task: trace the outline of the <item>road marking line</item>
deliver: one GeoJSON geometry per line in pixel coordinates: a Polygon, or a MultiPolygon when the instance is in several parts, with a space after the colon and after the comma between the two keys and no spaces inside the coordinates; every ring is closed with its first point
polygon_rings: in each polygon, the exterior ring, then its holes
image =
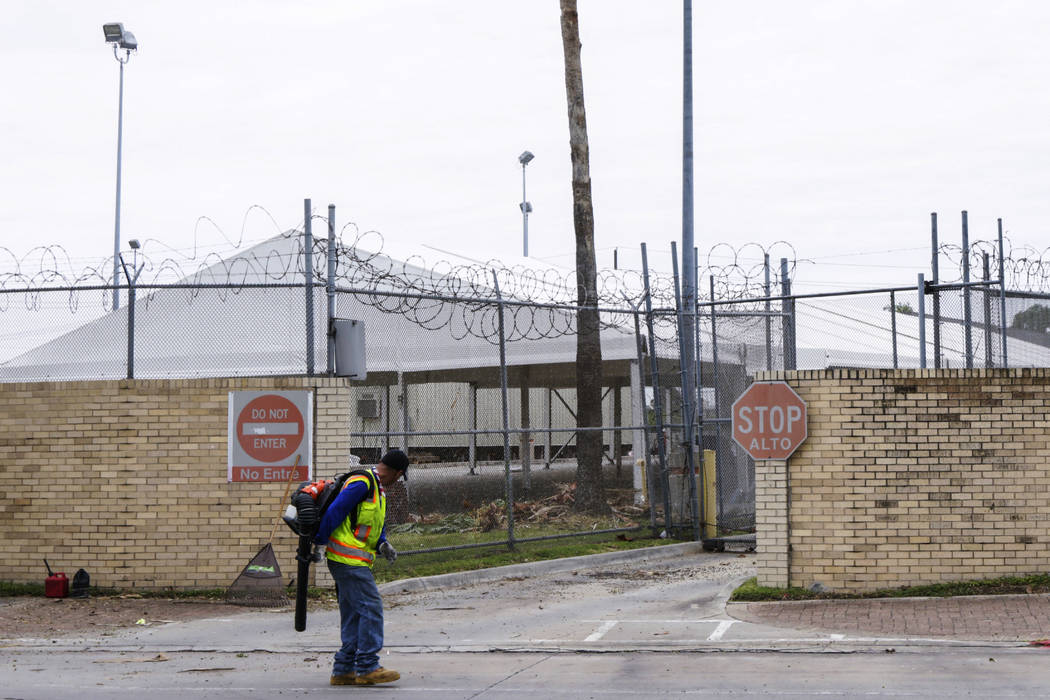
{"type": "Polygon", "coordinates": [[[587,642],[592,642],[600,640],[603,636],[617,624],[617,620],[605,621],[596,631],[595,631],[583,640],[587,642]]]}
{"type": "Polygon", "coordinates": [[[736,621],[735,620],[721,621],[717,627],[708,638],[707,641],[719,641],[725,633],[736,621]]]}
{"type": "Polygon", "coordinates": [[[830,639],[833,640],[837,641],[845,639],[846,635],[844,634],[830,634],[830,639]]]}

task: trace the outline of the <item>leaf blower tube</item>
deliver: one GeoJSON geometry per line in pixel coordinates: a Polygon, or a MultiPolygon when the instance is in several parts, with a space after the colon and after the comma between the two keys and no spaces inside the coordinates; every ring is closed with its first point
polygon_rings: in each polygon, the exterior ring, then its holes
{"type": "Polygon", "coordinates": [[[313,538],[320,523],[320,510],[316,499],[330,482],[304,482],[292,496],[291,501],[283,516],[283,520],[299,537],[296,559],[298,563],[296,581],[296,597],[294,623],[295,630],[300,632],[306,629],[308,581],[310,564],[315,560],[313,538]]]}

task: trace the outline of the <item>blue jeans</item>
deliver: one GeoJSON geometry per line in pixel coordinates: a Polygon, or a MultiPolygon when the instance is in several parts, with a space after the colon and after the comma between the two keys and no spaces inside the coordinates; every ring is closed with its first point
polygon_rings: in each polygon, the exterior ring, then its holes
{"type": "Polygon", "coordinates": [[[334,656],[333,675],[340,675],[355,672],[359,674],[369,673],[379,667],[379,652],[383,645],[383,617],[382,602],[371,569],[365,566],[351,566],[327,559],[327,565],[336,583],[341,623],[341,648],[334,656]]]}

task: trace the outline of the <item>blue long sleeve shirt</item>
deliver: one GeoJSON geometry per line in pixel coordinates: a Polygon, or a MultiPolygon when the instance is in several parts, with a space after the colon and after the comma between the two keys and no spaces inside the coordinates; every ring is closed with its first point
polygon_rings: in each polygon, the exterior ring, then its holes
{"type": "MultiPolygon", "coordinates": [[[[340,524],[350,516],[366,497],[368,492],[368,487],[366,483],[357,480],[342,490],[328,507],[321,521],[314,539],[315,543],[321,545],[327,544],[330,535],[340,524]]],[[[378,542],[380,544],[386,540],[384,523],[378,542]]],[[[375,487],[379,488],[378,482],[375,487]]]]}

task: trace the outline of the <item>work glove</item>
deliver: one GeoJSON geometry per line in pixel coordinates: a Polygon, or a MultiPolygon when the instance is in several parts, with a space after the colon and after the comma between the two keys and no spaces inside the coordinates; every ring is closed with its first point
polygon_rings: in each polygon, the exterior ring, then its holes
{"type": "Polygon", "coordinates": [[[326,545],[322,545],[314,544],[313,549],[311,555],[311,560],[314,562],[321,562],[325,557],[326,545]]]}
{"type": "Polygon", "coordinates": [[[378,553],[385,557],[389,563],[394,563],[398,557],[397,552],[393,546],[387,541],[383,541],[378,548],[378,553]]]}

